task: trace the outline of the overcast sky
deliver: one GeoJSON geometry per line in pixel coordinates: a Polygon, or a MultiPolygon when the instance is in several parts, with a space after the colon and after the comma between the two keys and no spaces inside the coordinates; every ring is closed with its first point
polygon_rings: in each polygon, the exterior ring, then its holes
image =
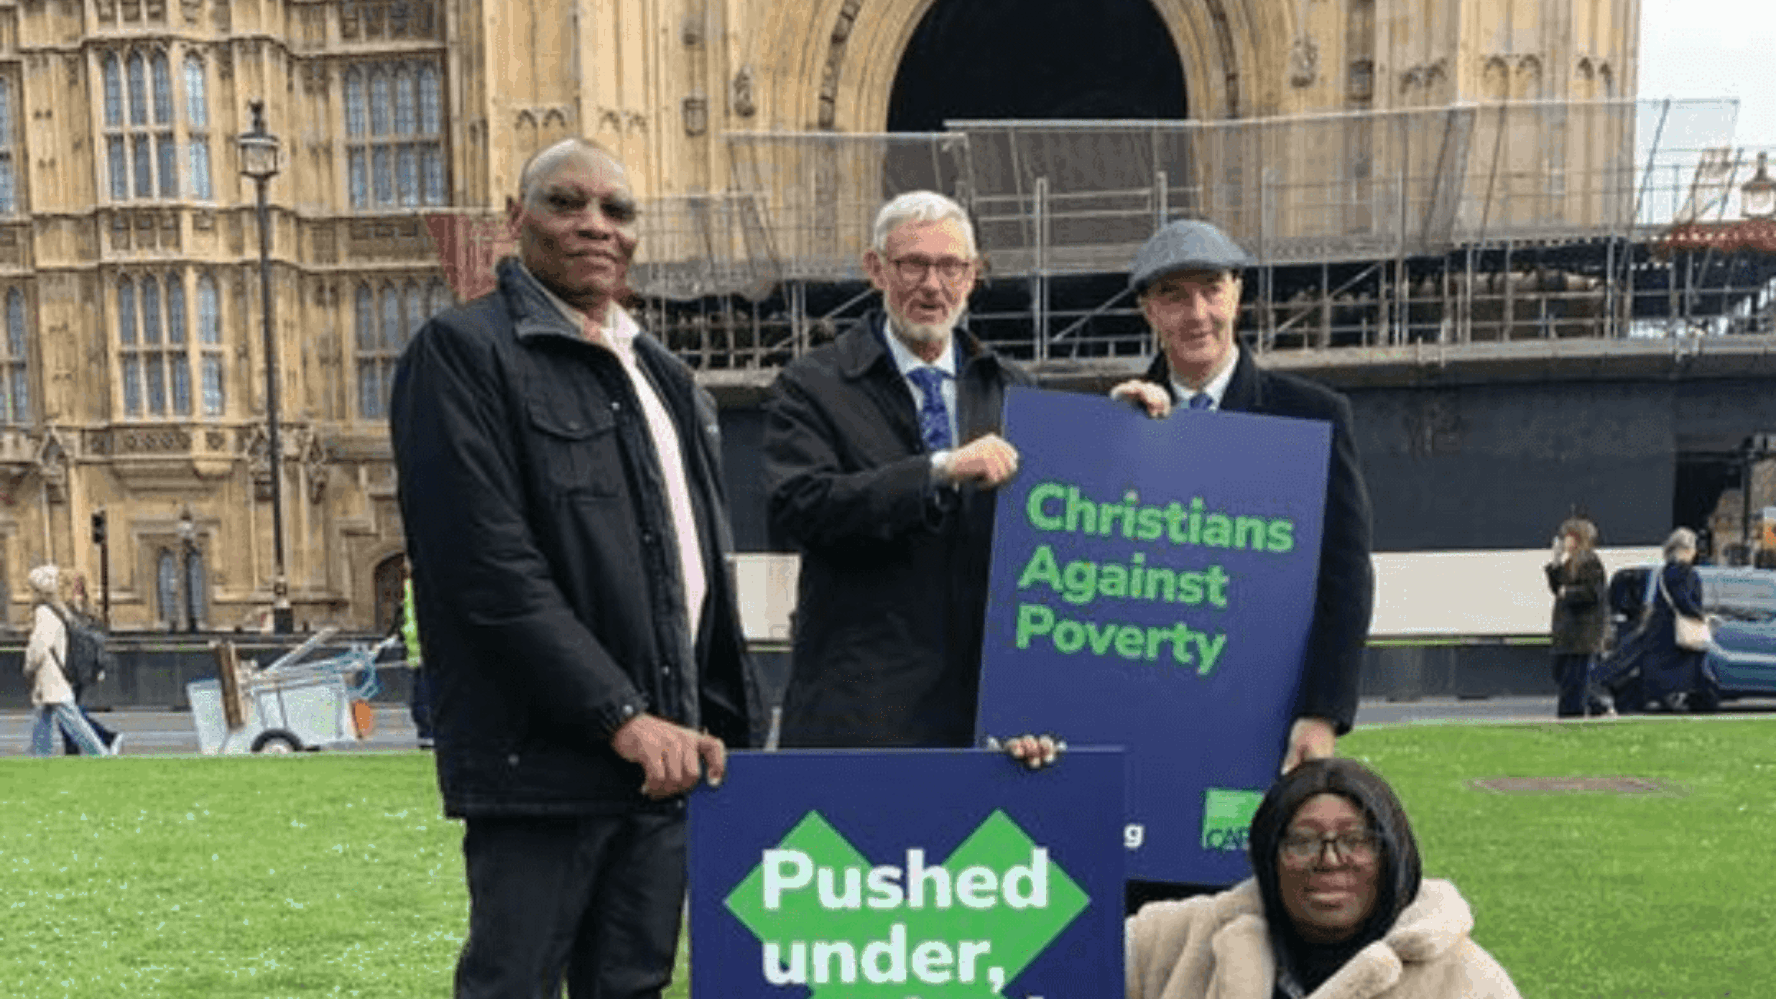
{"type": "Polygon", "coordinates": [[[1643,0],[1638,97],[1644,99],[1669,97],[1696,98],[1729,96],[1740,98],[1734,140],[1740,146],[1776,146],[1776,5],[1764,0],[1643,0]]]}

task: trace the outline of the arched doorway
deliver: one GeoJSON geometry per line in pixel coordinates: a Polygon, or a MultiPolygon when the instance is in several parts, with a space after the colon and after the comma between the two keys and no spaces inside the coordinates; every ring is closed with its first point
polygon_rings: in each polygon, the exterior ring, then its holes
{"type": "Polygon", "coordinates": [[[374,610],[374,626],[377,634],[388,634],[399,620],[404,601],[404,586],[408,571],[407,560],[404,552],[399,552],[385,558],[376,564],[373,570],[374,610]]]}
{"type": "Polygon", "coordinates": [[[1149,0],[937,0],[921,20],[903,54],[890,95],[888,131],[941,131],[945,119],[1173,119],[1187,116],[1184,71],[1168,28],[1149,0]]]}

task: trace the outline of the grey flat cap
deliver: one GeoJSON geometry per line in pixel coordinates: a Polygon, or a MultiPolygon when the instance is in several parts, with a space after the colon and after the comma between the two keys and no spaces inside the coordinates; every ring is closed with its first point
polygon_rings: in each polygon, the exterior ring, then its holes
{"type": "Polygon", "coordinates": [[[1138,294],[1150,284],[1169,273],[1185,270],[1218,271],[1224,270],[1239,271],[1251,262],[1243,249],[1215,226],[1204,220],[1175,220],[1160,228],[1139,250],[1130,265],[1130,286],[1138,294]]]}

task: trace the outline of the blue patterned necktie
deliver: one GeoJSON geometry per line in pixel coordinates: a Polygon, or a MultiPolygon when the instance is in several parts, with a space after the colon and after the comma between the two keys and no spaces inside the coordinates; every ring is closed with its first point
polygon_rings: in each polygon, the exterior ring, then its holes
{"type": "Polygon", "coordinates": [[[946,375],[934,367],[920,367],[908,372],[907,377],[921,390],[922,400],[918,413],[922,439],[928,450],[933,452],[950,448],[952,444],[948,412],[942,394],[942,386],[946,375]]]}
{"type": "Polygon", "coordinates": [[[1203,392],[1199,392],[1190,396],[1187,402],[1188,408],[1192,410],[1203,410],[1213,408],[1213,398],[1209,393],[1203,392]]]}

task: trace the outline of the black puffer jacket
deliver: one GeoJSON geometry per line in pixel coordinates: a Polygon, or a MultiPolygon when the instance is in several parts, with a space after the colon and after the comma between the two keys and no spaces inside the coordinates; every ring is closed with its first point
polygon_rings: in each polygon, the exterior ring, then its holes
{"type": "Polygon", "coordinates": [[[664,484],[640,404],[616,356],[585,341],[514,259],[500,265],[498,291],[429,320],[409,344],[396,373],[390,413],[403,517],[431,688],[439,778],[446,812],[453,815],[598,813],[652,807],[640,794],[642,770],[617,756],[608,743],[613,730],[639,711],[713,731],[732,746],[752,743],[760,725],[758,688],[743,646],[726,556],[730,543],[714,407],[684,366],[644,333],[636,338],[637,358],[677,423],[709,578],[708,596],[695,640],[680,626],[683,588],[664,484]]]}

